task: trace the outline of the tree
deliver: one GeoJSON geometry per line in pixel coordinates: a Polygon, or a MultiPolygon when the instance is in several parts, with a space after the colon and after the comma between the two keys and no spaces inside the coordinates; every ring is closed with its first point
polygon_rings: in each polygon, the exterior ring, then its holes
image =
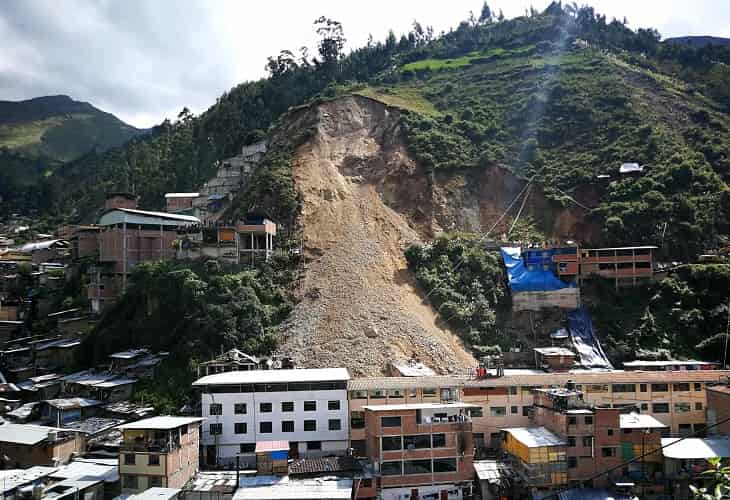
{"type": "Polygon", "coordinates": [[[722,466],[720,458],[712,458],[707,460],[711,467],[702,473],[704,476],[712,476],[715,481],[715,486],[711,490],[705,487],[699,488],[695,486],[691,485],[689,487],[696,500],[719,500],[727,497],[730,493],[730,466],[722,466]]]}
{"type": "Polygon", "coordinates": [[[323,66],[326,74],[330,77],[334,77],[339,71],[339,63],[342,56],[342,51],[346,41],[343,28],[340,22],[322,16],[314,21],[316,32],[320,38],[318,45],[318,49],[321,59],[321,66],[323,66]]]}
{"type": "Polygon", "coordinates": [[[485,1],[482,6],[481,13],[479,18],[479,22],[482,24],[488,23],[492,21],[492,14],[491,10],[486,1],[485,1]]]}

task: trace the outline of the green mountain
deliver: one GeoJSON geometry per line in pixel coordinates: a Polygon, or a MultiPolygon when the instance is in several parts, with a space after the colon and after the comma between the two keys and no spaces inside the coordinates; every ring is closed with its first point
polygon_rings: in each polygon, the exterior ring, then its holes
{"type": "Polygon", "coordinates": [[[39,97],[23,101],[0,101],[0,148],[4,147],[30,157],[46,157],[53,160],[64,161],[73,160],[92,150],[103,151],[123,144],[143,131],[125,123],[113,115],[102,111],[88,103],[76,101],[65,95],[39,97]]]}
{"type": "MultiPolygon", "coordinates": [[[[339,199],[337,189],[304,184],[313,172],[292,173],[292,167],[328,165],[328,137],[356,129],[372,135],[359,156],[342,147],[349,160],[339,167],[369,182],[367,166],[376,173],[389,170],[396,157],[408,157],[421,178],[392,183],[402,172],[371,186],[394,212],[438,220],[440,229],[486,231],[510,199],[501,191],[529,180],[536,186],[519,230],[527,239],[550,238],[557,224],[585,245],[650,244],[660,246],[660,260],[694,262],[704,251],[730,247],[730,48],[713,45],[664,44],[654,29],[633,30],[586,7],[577,8],[554,2],[544,11],[509,20],[496,20],[487,10],[440,37],[416,23],[411,32],[343,54],[344,34],[338,23],[324,19],[318,22],[319,53],[315,59],[285,51],[269,59],[270,77],[234,87],[198,118],[184,112],[175,123],[164,123],[149,135],[103,153],[92,152],[55,170],[50,178],[52,209],[73,219],[89,218],[109,190],[132,190],[141,196],[142,207],[161,207],[165,190],[194,191],[214,170],[214,162],[236,153],[241,146],[268,137],[271,151],[248,189],[241,193],[231,212],[264,211],[284,225],[277,244],[284,245],[312,226],[301,227],[301,217],[317,212],[301,208],[316,195],[328,202],[339,199]],[[374,147],[397,153],[366,164],[360,163],[374,147]],[[636,162],[644,167],[640,175],[620,175],[620,164],[636,162]],[[490,199],[503,199],[489,211],[480,211],[490,199]],[[503,170],[511,174],[490,185],[490,178],[503,170]],[[368,112],[360,100],[378,103],[368,112]]],[[[728,264],[687,268],[657,288],[642,289],[635,295],[611,296],[612,290],[597,290],[606,297],[593,309],[600,329],[614,336],[608,346],[622,357],[641,349],[669,348],[680,354],[713,350],[715,343],[701,343],[719,333],[727,312],[722,292],[730,283],[728,264]]],[[[449,293],[440,298],[451,310],[455,328],[483,345],[506,341],[493,316],[500,302],[490,283],[494,263],[477,254],[475,267],[453,265],[468,248],[444,246],[449,259],[425,261],[421,274],[433,272],[449,293]]],[[[220,317],[231,322],[225,342],[236,346],[253,331],[265,332],[267,342],[285,315],[272,314],[268,308],[281,303],[293,277],[261,274],[225,278],[248,285],[239,302],[250,309],[233,311],[218,298],[211,298],[220,317]]],[[[180,322],[168,327],[193,343],[216,344],[185,322],[186,310],[164,310],[155,320],[180,322]]],[[[164,268],[137,277],[150,286],[169,286],[170,279],[185,279],[198,286],[198,277],[164,268]]],[[[143,298],[130,296],[126,300],[129,319],[143,298]]],[[[379,224],[393,214],[385,210],[369,213],[379,224]]],[[[344,219],[333,227],[369,225],[344,219]]],[[[309,301],[330,295],[315,288],[309,301]]],[[[391,269],[374,271],[372,276],[394,276],[391,269]]],[[[405,228],[376,233],[391,237],[405,228]]],[[[115,324],[99,331],[111,337],[115,324]]],[[[316,179],[324,184],[330,177],[321,173],[316,179]]],[[[169,301],[173,309],[183,301],[169,301]]]]}

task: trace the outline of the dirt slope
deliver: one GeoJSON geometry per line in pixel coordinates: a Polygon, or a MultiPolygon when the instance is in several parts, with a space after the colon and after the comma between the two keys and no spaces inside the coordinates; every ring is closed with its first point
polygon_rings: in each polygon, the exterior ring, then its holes
{"type": "MultiPolygon", "coordinates": [[[[417,289],[402,252],[410,242],[429,238],[443,229],[484,230],[510,201],[510,193],[520,191],[522,182],[503,168],[490,168],[477,172],[430,176],[409,157],[401,137],[397,111],[367,98],[353,96],[338,99],[300,110],[292,115],[279,134],[292,136],[306,132],[308,139],[294,152],[293,177],[304,201],[300,220],[307,263],[305,277],[299,287],[300,302],[283,328],[281,353],[290,356],[301,366],[324,367],[345,365],[356,375],[374,375],[382,373],[389,361],[407,359],[413,355],[442,373],[474,366],[475,360],[465,349],[458,337],[438,322],[434,310],[417,289]]],[[[538,194],[526,210],[544,214],[547,206],[538,194]]],[[[563,233],[564,213],[555,217],[555,228],[563,233]]]]}

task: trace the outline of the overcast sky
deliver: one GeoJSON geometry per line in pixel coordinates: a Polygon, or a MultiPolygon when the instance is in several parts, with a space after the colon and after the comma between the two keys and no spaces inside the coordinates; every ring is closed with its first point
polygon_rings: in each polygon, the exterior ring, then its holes
{"type": "MultiPolygon", "coordinates": [[[[414,19],[438,32],[456,26],[472,10],[478,15],[483,0],[371,0],[356,3],[342,0],[270,0],[262,2],[229,0],[0,0],[0,100],[19,100],[43,95],[66,94],[78,100],[87,101],[137,127],[150,127],[167,117],[174,118],[185,105],[197,114],[209,107],[220,94],[240,82],[262,77],[267,56],[276,54],[282,49],[296,50],[303,45],[315,46],[312,21],[321,14],[342,21],[350,48],[363,45],[371,33],[376,40],[384,39],[390,27],[398,34],[408,31],[414,19]]],[[[664,37],[697,34],[730,37],[730,0],[587,0],[595,9],[608,17],[627,18],[631,27],[656,27],[664,37]]],[[[530,4],[542,11],[549,0],[489,0],[494,12],[501,8],[507,18],[521,15],[530,4]]]]}

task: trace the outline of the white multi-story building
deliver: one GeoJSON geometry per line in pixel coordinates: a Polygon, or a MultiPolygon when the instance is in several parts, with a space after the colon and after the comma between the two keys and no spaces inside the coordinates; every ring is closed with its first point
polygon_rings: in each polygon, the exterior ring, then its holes
{"type": "Polygon", "coordinates": [[[348,446],[349,416],[347,392],[348,371],[344,368],[326,369],[261,370],[228,372],[205,376],[192,384],[201,391],[202,416],[206,419],[202,434],[204,460],[207,465],[235,464],[237,455],[241,466],[254,465],[256,442],[285,440],[290,442],[290,456],[320,456],[346,453],[348,446]]]}

